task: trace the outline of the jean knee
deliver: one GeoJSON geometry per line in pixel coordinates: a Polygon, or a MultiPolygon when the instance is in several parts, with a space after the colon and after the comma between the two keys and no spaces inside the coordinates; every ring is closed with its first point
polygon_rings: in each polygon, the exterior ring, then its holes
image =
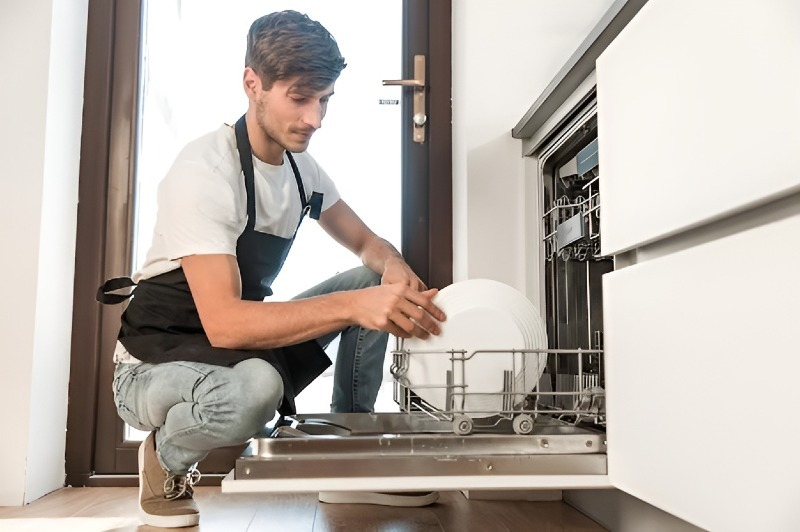
{"type": "Polygon", "coordinates": [[[239,363],[233,369],[236,374],[234,400],[239,414],[231,430],[243,438],[247,438],[262,429],[264,425],[272,419],[282,399],[284,390],[282,378],[276,369],[266,361],[259,359],[250,359],[239,363]]]}
{"type": "Polygon", "coordinates": [[[353,284],[359,288],[365,288],[373,286],[377,286],[381,284],[381,276],[367,267],[365,266],[360,266],[349,270],[353,277],[353,284]]]}
{"type": "Polygon", "coordinates": [[[132,396],[131,387],[135,385],[135,366],[132,364],[121,364],[116,367],[112,384],[112,390],[114,402],[118,415],[126,424],[138,430],[145,431],[150,431],[156,428],[142,421],[134,410],[135,400],[132,396]]]}

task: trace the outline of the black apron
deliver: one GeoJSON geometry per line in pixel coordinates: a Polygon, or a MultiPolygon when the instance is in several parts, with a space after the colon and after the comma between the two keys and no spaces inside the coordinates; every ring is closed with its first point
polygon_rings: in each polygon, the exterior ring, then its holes
{"type": "MultiPolygon", "coordinates": [[[[331,365],[331,361],[315,340],[279,348],[259,350],[236,350],[212,347],[204,331],[189,286],[182,268],[135,283],[128,277],[110,279],[98,289],[97,301],[107,304],[117,304],[133,296],[122,316],[118,338],[127,351],[142,362],[159,363],[174,361],[193,361],[222,366],[231,366],[249,358],[260,358],[272,364],[281,375],[284,385],[284,399],[278,411],[284,415],[296,414],[294,398],[317,377],[331,365]],[[111,293],[130,286],[137,286],[132,293],[127,295],[111,293]]],[[[244,115],[235,124],[236,141],[244,177],[247,200],[247,224],[237,243],[237,258],[242,284],[242,300],[260,301],[272,294],[271,285],[281,269],[304,217],[308,212],[314,220],[320,217],[323,195],[315,191],[307,200],[301,177],[291,153],[286,152],[295,177],[302,204],[302,212],[292,237],[287,239],[255,231],[256,199],[251,149],[244,115]]]]}

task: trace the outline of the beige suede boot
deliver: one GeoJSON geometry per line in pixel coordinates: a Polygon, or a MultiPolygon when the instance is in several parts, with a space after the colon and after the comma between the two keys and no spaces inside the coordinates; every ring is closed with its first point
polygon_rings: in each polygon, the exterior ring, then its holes
{"type": "Polygon", "coordinates": [[[138,459],[139,467],[139,490],[140,518],[146,525],[168,528],[193,526],[199,524],[199,510],[193,498],[193,485],[200,479],[200,472],[193,468],[189,474],[181,476],[173,475],[162,468],[157,458],[155,446],[155,433],[151,432],[139,447],[138,459]]]}

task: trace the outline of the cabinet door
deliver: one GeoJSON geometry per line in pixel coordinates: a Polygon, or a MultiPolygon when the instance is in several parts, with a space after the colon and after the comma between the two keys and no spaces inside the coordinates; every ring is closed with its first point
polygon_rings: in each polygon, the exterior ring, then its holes
{"type": "Polygon", "coordinates": [[[597,70],[601,179],[603,254],[614,254],[735,212],[800,189],[800,55],[800,2],[793,0],[733,1],[727,0],[650,0],[597,60],[597,70]]]}
{"type": "Polygon", "coordinates": [[[609,477],[614,486],[698,526],[712,531],[800,530],[800,438],[798,378],[800,374],[800,251],[796,244],[800,230],[800,200],[780,202],[783,214],[768,213],[769,219],[748,229],[604,275],[604,311],[606,343],[609,477]]]}

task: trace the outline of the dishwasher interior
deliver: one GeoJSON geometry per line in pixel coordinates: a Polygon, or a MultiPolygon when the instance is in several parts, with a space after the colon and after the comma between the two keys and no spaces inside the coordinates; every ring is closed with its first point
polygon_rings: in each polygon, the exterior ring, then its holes
{"type": "Polygon", "coordinates": [[[491,412],[474,412],[465,407],[464,398],[472,393],[459,377],[474,356],[487,350],[469,352],[456,345],[428,355],[447,357],[449,363],[440,384],[446,394],[446,409],[436,408],[420,398],[406,375],[411,353],[398,338],[391,353],[394,400],[399,411],[355,414],[300,414],[276,419],[262,435],[252,440],[228,478],[235,481],[261,480],[259,490],[283,489],[279,479],[314,481],[290,484],[294,490],[353,489],[355,478],[379,479],[360,487],[381,488],[392,484],[378,481],[414,477],[416,488],[443,486],[432,480],[445,477],[482,479],[481,486],[512,486],[508,478],[536,475],[607,475],[601,276],[613,269],[613,260],[600,255],[597,131],[595,111],[590,100],[554,133],[539,152],[540,194],[545,308],[542,313],[547,329],[547,349],[508,349],[499,338],[494,355],[513,358],[513,371],[504,371],[501,396],[503,407],[491,412]],[[523,394],[513,384],[517,364],[525,364],[529,353],[546,353],[547,365],[538,382],[524,383],[523,394]],[[494,484],[484,482],[493,477],[501,480],[494,484]]]}

